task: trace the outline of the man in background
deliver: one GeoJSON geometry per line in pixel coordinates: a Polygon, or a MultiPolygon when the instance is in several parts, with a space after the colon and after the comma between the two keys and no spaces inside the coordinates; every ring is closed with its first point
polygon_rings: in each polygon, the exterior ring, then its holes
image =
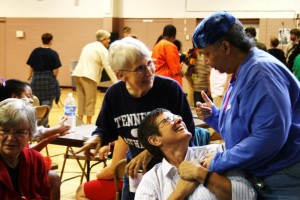
{"type": "Polygon", "coordinates": [[[298,29],[294,29],[290,30],[290,42],[287,44],[285,52],[286,58],[288,61],[289,57],[297,45],[299,40],[300,34],[300,30],[298,29]]]}
{"type": "Polygon", "coordinates": [[[246,35],[251,38],[253,38],[256,44],[256,47],[262,50],[267,51],[267,49],[265,44],[258,41],[257,42],[256,35],[257,35],[256,30],[254,27],[247,27],[245,30],[246,35]]]}

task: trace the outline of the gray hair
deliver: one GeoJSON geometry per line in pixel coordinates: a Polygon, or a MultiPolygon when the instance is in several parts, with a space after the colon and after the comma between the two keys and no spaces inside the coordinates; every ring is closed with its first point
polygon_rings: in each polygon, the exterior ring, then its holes
{"type": "Polygon", "coordinates": [[[150,52],[146,45],[137,39],[130,37],[126,37],[124,38],[116,41],[112,43],[109,49],[109,62],[111,67],[113,71],[116,71],[130,68],[132,66],[142,59],[151,57],[150,52]]]}
{"type": "Polygon", "coordinates": [[[96,33],[96,37],[97,41],[101,41],[99,42],[103,41],[103,40],[111,37],[111,35],[108,31],[102,30],[98,30],[96,33]]]}
{"type": "Polygon", "coordinates": [[[246,53],[249,52],[250,49],[255,46],[255,41],[247,36],[244,31],[243,29],[243,25],[241,23],[237,18],[234,23],[228,32],[221,38],[216,42],[213,45],[217,47],[218,46],[224,41],[228,41],[231,45],[236,47],[242,51],[246,53]]]}
{"type": "Polygon", "coordinates": [[[21,99],[11,98],[6,99],[0,102],[0,126],[3,127],[14,127],[29,126],[29,138],[31,139],[33,134],[36,132],[36,112],[34,107],[21,99]]]}

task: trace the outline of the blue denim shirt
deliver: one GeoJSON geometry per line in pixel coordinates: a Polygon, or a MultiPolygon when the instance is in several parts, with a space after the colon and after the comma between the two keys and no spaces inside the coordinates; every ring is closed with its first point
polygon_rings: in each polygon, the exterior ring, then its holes
{"type": "Polygon", "coordinates": [[[246,59],[240,67],[237,73],[237,79],[229,84],[228,91],[231,90],[226,108],[224,110],[224,99],[221,109],[213,107],[213,114],[204,121],[220,133],[225,141],[226,149],[223,153],[217,153],[210,165],[210,170],[217,172],[224,172],[228,170],[246,170],[250,175],[259,176],[264,176],[269,175],[286,167],[294,163],[300,162],[300,85],[298,81],[287,69],[280,61],[263,51],[254,48],[248,55],[246,59]]]}

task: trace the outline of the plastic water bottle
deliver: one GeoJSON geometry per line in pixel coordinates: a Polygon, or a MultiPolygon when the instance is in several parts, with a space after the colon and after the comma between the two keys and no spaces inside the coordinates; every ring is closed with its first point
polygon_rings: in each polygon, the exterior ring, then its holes
{"type": "Polygon", "coordinates": [[[68,93],[68,96],[65,101],[64,108],[64,113],[67,118],[68,116],[68,120],[66,121],[67,125],[70,125],[71,132],[75,130],[76,122],[76,102],[74,98],[72,93],[68,93]]]}

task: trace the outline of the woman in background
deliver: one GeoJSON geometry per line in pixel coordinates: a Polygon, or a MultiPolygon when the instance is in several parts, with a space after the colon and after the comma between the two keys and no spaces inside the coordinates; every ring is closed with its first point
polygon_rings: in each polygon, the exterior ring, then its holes
{"type": "MultiPolygon", "coordinates": [[[[41,37],[42,43],[43,43],[42,47],[35,48],[30,55],[26,64],[30,66],[30,70],[28,80],[31,80],[31,85],[33,92],[38,98],[41,105],[48,105],[51,110],[53,104],[53,100],[58,101],[60,97],[60,90],[58,81],[56,78],[58,74],[59,69],[62,65],[57,52],[51,49],[53,39],[53,35],[50,33],[44,33],[41,37]]],[[[48,128],[48,117],[43,125],[48,128]]]]}

